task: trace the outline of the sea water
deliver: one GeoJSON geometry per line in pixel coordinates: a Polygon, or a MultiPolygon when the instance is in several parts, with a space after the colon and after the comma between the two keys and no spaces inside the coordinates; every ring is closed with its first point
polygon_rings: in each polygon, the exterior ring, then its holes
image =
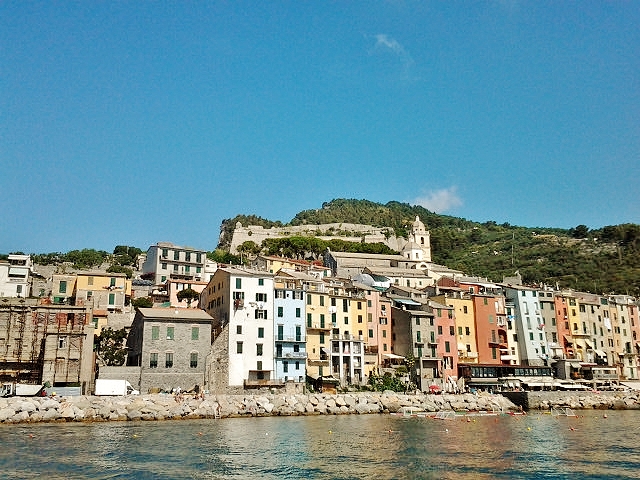
{"type": "Polygon", "coordinates": [[[58,479],[247,479],[457,479],[624,479],[640,477],[640,411],[577,411],[578,418],[538,413],[514,417],[507,415],[478,417],[462,416],[446,420],[386,415],[356,415],[246,418],[153,422],[139,422],[0,425],[0,478],[19,479],[39,478],[58,479]]]}

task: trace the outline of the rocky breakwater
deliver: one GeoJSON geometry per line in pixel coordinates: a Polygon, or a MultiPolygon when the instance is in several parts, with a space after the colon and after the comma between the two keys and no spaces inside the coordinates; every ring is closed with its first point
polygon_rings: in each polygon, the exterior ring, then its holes
{"type": "Polygon", "coordinates": [[[25,397],[0,398],[0,423],[73,422],[84,422],[191,419],[206,418],[227,418],[253,416],[333,415],[348,414],[374,414],[413,411],[436,412],[445,410],[466,411],[484,411],[517,409],[512,402],[501,396],[485,394],[435,395],[407,395],[386,391],[349,393],[333,395],[317,393],[289,395],[278,394],[208,395],[204,398],[196,398],[189,396],[177,397],[162,394],[119,397],[78,396],[45,398],[25,397]]]}
{"type": "Polygon", "coordinates": [[[634,390],[629,391],[569,392],[527,392],[529,410],[549,410],[553,408],[592,409],[600,409],[605,410],[609,409],[620,410],[640,410],[640,391],[634,390]]]}

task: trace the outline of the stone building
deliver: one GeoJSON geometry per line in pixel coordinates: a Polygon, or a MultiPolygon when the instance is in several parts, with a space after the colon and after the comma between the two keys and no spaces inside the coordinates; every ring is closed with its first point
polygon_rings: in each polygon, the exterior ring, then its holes
{"type": "Polygon", "coordinates": [[[129,350],[127,365],[140,367],[140,380],[138,385],[134,385],[142,394],[155,390],[170,391],[178,387],[184,390],[189,390],[197,386],[201,388],[205,385],[205,371],[206,361],[211,345],[212,318],[205,312],[198,309],[154,308],[138,308],[127,343],[129,350]]]}

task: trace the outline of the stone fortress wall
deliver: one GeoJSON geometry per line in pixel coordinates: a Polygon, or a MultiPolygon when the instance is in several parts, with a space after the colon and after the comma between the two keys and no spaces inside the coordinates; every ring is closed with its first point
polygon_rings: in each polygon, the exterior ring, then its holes
{"type": "Polygon", "coordinates": [[[230,253],[237,254],[237,247],[247,241],[251,241],[258,245],[264,240],[270,238],[281,238],[293,236],[311,236],[327,241],[333,239],[339,239],[352,242],[382,243],[394,250],[399,251],[407,244],[407,240],[401,237],[396,237],[391,228],[349,223],[337,223],[314,225],[304,225],[266,228],[256,225],[243,226],[239,221],[235,227],[230,245],[230,253]],[[387,237],[388,233],[392,235],[387,237]]]}

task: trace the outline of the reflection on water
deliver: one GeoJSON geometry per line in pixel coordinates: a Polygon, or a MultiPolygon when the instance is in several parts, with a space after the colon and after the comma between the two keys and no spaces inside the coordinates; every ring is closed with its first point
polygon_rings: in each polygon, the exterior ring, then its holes
{"type": "Polygon", "coordinates": [[[602,412],[580,412],[578,419],[534,413],[523,417],[469,417],[446,420],[395,417],[387,415],[252,418],[163,422],[29,425],[0,425],[0,465],[3,478],[92,478],[113,479],[136,478],[170,479],[177,478],[211,479],[244,478],[279,479],[307,478],[356,479],[412,479],[427,478],[450,479],[514,478],[533,479],[606,478],[610,479],[635,477],[640,468],[640,455],[635,433],[640,425],[640,412],[607,412],[606,419],[602,412]]]}

